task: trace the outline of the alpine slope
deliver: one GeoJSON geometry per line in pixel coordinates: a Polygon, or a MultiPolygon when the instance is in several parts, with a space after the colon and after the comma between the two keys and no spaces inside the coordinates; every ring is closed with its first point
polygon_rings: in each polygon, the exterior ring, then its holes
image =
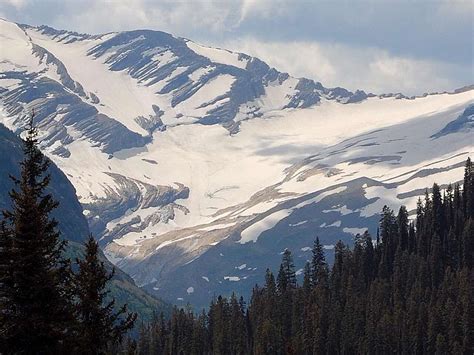
{"type": "Polygon", "coordinates": [[[401,94],[370,94],[360,90],[354,92],[341,88],[327,88],[318,82],[281,72],[257,58],[223,49],[209,47],[159,31],[142,30],[94,35],[81,34],[42,26],[36,27],[0,20],[0,123],[20,134],[33,110],[40,130],[41,148],[67,176],[73,185],[91,229],[109,259],[132,276],[136,283],[155,294],[178,304],[205,305],[213,295],[236,292],[245,296],[262,277],[267,267],[276,268],[286,247],[292,250],[299,274],[310,255],[312,242],[318,235],[329,254],[339,239],[350,243],[354,236],[368,229],[375,236],[380,211],[385,204],[396,210],[403,204],[414,214],[418,199],[425,194],[425,187],[437,182],[443,189],[462,175],[465,160],[474,153],[474,85],[451,92],[426,94],[419,97],[408,97],[401,94]]]}

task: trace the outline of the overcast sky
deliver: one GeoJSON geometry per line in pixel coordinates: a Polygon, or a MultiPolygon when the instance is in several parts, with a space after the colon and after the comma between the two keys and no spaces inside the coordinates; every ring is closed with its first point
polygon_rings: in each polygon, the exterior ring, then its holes
{"type": "Polygon", "coordinates": [[[13,21],[35,25],[46,24],[56,28],[89,33],[98,33],[145,28],[165,31],[206,44],[244,52],[256,56],[280,70],[295,76],[315,79],[327,86],[342,86],[353,90],[358,88],[377,93],[402,92],[409,95],[448,90],[474,83],[474,1],[450,0],[435,1],[421,0],[364,0],[291,1],[279,0],[197,1],[119,0],[108,1],[90,0],[0,0],[0,16],[13,21]]]}

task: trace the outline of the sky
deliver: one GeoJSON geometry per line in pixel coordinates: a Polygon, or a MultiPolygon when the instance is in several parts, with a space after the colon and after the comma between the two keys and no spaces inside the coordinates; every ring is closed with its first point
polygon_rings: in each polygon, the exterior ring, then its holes
{"type": "Polygon", "coordinates": [[[277,69],[298,77],[307,77],[321,82],[327,87],[341,86],[352,90],[361,89],[375,93],[401,92],[407,95],[418,95],[428,92],[450,91],[474,83],[474,1],[452,0],[341,0],[311,1],[287,0],[182,1],[138,0],[0,0],[0,17],[16,22],[37,25],[45,24],[56,28],[94,34],[137,29],[149,29],[160,30],[204,44],[242,52],[258,57],[277,69]]]}

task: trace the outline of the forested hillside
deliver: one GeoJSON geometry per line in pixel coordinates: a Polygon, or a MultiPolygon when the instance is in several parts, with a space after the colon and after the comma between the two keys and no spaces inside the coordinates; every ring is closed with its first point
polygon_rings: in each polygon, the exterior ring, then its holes
{"type": "Polygon", "coordinates": [[[442,189],[435,183],[425,199],[418,202],[415,220],[410,220],[406,208],[402,206],[396,215],[389,207],[384,207],[376,237],[366,233],[355,237],[353,250],[340,241],[335,248],[335,262],[331,269],[327,264],[323,248],[318,239],[314,243],[311,260],[305,265],[303,283],[298,285],[291,252],[285,249],[277,276],[267,269],[265,286],[255,286],[247,307],[243,299],[217,297],[210,304],[209,311],[196,314],[189,309],[175,309],[170,320],[158,317],[151,323],[142,327],[136,351],[141,354],[388,354],[472,354],[474,350],[474,177],[472,162],[467,159],[462,189],[458,184],[442,189]]]}
{"type": "MultiPolygon", "coordinates": [[[[77,200],[74,188],[65,175],[55,164],[51,163],[48,172],[51,176],[51,181],[46,190],[59,204],[59,208],[53,210],[50,215],[58,221],[58,228],[61,233],[61,238],[68,241],[68,245],[65,251],[71,258],[80,257],[84,250],[82,243],[86,241],[90,232],[81,206],[77,200]]],[[[1,124],[0,125],[0,167],[0,211],[11,208],[9,193],[15,185],[9,176],[20,176],[20,163],[23,158],[23,142],[18,136],[1,124]]],[[[172,306],[152,296],[136,286],[132,278],[117,267],[116,272],[109,286],[113,294],[118,301],[129,304],[130,308],[146,320],[151,319],[152,308],[163,309],[168,315],[172,306]]],[[[114,267],[99,250],[100,259],[104,261],[109,271],[114,267]]]]}

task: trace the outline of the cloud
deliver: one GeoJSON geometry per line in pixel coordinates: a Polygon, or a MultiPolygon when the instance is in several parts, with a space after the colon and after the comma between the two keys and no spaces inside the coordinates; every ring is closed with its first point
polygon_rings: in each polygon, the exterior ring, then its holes
{"type": "Polygon", "coordinates": [[[238,23],[241,2],[211,1],[166,1],[144,0],[118,0],[108,1],[86,0],[73,1],[55,0],[43,0],[39,2],[32,0],[9,0],[5,2],[0,1],[0,11],[9,15],[10,20],[32,24],[47,24],[55,27],[90,33],[100,33],[141,28],[155,29],[170,32],[176,35],[185,36],[191,36],[196,30],[200,33],[215,33],[226,32],[238,23]],[[18,11],[20,3],[24,11],[18,11]]]}
{"type": "Polygon", "coordinates": [[[408,95],[417,95],[427,92],[450,90],[469,84],[471,79],[463,74],[470,69],[427,59],[417,59],[393,55],[384,49],[348,46],[343,44],[314,42],[269,42],[247,37],[236,40],[230,40],[225,43],[224,47],[249,54],[266,61],[269,65],[298,77],[307,77],[321,82],[328,87],[342,86],[352,90],[361,89],[376,93],[402,92],[408,95]]]}
{"type": "Polygon", "coordinates": [[[27,4],[27,0],[2,0],[4,1],[6,5],[12,6],[14,8],[18,10],[22,9],[27,4]]]}
{"type": "Polygon", "coordinates": [[[295,75],[314,78],[329,86],[344,86],[351,89],[360,88],[375,92],[401,91],[409,94],[450,89],[469,83],[474,74],[473,61],[472,21],[474,3],[470,0],[407,1],[349,0],[323,1],[263,0],[110,0],[106,1],[88,0],[0,0],[0,15],[14,21],[35,25],[46,24],[57,28],[89,33],[100,33],[144,28],[164,31],[199,42],[242,51],[260,57],[277,68],[295,75]]]}
{"type": "Polygon", "coordinates": [[[239,25],[246,20],[255,17],[267,19],[272,16],[280,16],[289,10],[290,2],[283,0],[242,0],[240,3],[240,18],[237,25],[239,25]]]}

